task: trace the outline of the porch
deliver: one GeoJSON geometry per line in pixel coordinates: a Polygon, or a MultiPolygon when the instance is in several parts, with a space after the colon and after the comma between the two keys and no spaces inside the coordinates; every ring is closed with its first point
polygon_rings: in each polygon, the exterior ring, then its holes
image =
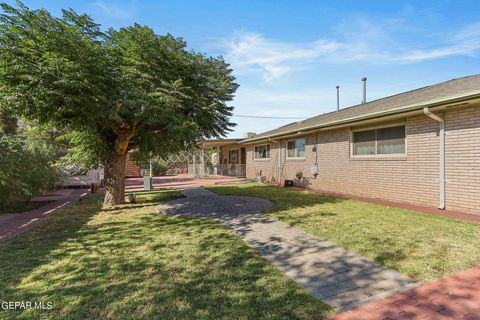
{"type": "Polygon", "coordinates": [[[238,141],[242,139],[226,139],[222,140],[212,140],[202,141],[199,145],[199,149],[192,153],[189,159],[188,168],[188,174],[194,177],[200,178],[220,176],[239,177],[246,177],[246,148],[238,145],[238,141]]]}

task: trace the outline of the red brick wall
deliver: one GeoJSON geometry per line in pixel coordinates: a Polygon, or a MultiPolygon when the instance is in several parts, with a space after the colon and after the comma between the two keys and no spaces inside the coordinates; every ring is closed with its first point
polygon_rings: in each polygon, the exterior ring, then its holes
{"type": "Polygon", "coordinates": [[[125,165],[125,177],[140,177],[140,167],[137,166],[130,158],[130,153],[128,153],[125,165]]]}
{"type": "MultiPolygon", "coordinates": [[[[347,128],[321,132],[306,136],[305,159],[286,159],[285,154],[286,139],[279,139],[280,144],[271,142],[271,153],[269,161],[253,159],[253,146],[248,146],[247,163],[247,178],[255,178],[255,173],[260,169],[268,181],[274,177],[281,181],[294,178],[297,171],[301,170],[308,181],[310,187],[319,190],[377,198],[436,207],[439,199],[438,174],[439,166],[438,123],[424,115],[406,118],[406,156],[398,157],[375,157],[360,159],[350,157],[350,139],[351,129],[347,128]],[[318,162],[318,174],[316,178],[311,177],[310,169],[314,161],[318,162]],[[312,152],[316,134],[317,152],[312,152]]],[[[446,129],[446,208],[452,210],[457,210],[480,214],[480,105],[468,108],[452,110],[444,113],[446,129]]]]}

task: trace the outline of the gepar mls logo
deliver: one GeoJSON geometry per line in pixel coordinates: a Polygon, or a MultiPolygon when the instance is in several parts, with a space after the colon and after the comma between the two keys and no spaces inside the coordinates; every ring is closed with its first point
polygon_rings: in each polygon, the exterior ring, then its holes
{"type": "Polygon", "coordinates": [[[35,302],[29,301],[2,301],[0,305],[0,309],[3,310],[25,310],[29,309],[42,310],[51,310],[53,307],[53,303],[49,301],[48,302],[42,301],[33,301],[35,302]]]}

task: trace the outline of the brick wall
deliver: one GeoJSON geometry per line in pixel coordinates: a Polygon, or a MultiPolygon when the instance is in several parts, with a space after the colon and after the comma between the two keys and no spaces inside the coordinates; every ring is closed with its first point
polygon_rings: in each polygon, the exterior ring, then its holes
{"type": "Polygon", "coordinates": [[[130,153],[128,153],[125,165],[125,177],[140,177],[140,169],[130,158],[130,153]]]}
{"type": "Polygon", "coordinates": [[[453,208],[458,210],[480,214],[480,105],[472,108],[451,111],[445,114],[446,138],[446,202],[447,208],[453,208]]]}
{"type": "MultiPolygon", "coordinates": [[[[308,181],[309,187],[320,190],[389,200],[436,207],[439,199],[438,180],[439,161],[438,134],[438,123],[423,114],[405,119],[406,133],[406,156],[398,157],[374,157],[358,159],[350,157],[350,139],[351,129],[347,128],[321,132],[306,136],[305,159],[286,159],[285,154],[286,139],[282,139],[277,143],[271,143],[271,153],[269,161],[253,159],[253,145],[247,148],[247,178],[254,178],[257,171],[262,169],[262,173],[269,181],[274,177],[281,181],[294,178],[297,171],[301,170],[308,181]],[[319,175],[315,178],[311,177],[310,168],[317,160],[319,175]],[[315,137],[317,144],[317,153],[312,151],[315,144],[315,137]]],[[[449,111],[444,113],[446,129],[446,208],[480,214],[480,105],[468,108],[449,111]]]]}

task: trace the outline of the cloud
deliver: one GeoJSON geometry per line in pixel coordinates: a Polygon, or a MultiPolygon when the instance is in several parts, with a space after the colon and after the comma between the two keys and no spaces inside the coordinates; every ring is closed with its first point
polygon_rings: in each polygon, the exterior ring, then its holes
{"type": "Polygon", "coordinates": [[[303,64],[315,58],[338,50],[338,44],[334,41],[325,41],[321,40],[310,43],[290,43],[267,39],[261,35],[256,33],[245,33],[237,36],[224,42],[227,60],[235,66],[237,70],[242,70],[246,73],[261,71],[263,79],[268,81],[289,73],[297,62],[303,64]]]}
{"type": "MultiPolygon", "coordinates": [[[[92,4],[92,6],[100,10],[103,15],[111,19],[118,20],[132,20],[133,18],[132,13],[131,15],[132,10],[127,10],[111,4],[108,4],[102,1],[97,1],[92,4]]],[[[131,5],[133,3],[130,3],[130,7],[131,5]]]]}
{"type": "Polygon", "coordinates": [[[449,38],[445,45],[425,50],[413,50],[409,53],[405,55],[401,58],[405,61],[414,62],[442,58],[452,56],[475,56],[480,48],[480,23],[474,23],[469,25],[449,38]]]}
{"type": "Polygon", "coordinates": [[[336,35],[328,38],[323,38],[308,42],[289,42],[268,38],[258,33],[237,33],[229,39],[223,41],[223,50],[227,60],[238,74],[252,74],[259,75],[266,83],[273,80],[315,64],[327,63],[332,64],[346,64],[354,62],[360,62],[373,64],[412,63],[455,56],[475,56],[480,48],[480,22],[468,26],[458,32],[448,36],[440,34],[438,39],[433,39],[431,47],[416,47],[398,40],[397,26],[402,24],[402,20],[394,20],[388,21],[388,25],[372,24],[364,20],[360,20],[348,26],[340,25],[336,35]]]}

